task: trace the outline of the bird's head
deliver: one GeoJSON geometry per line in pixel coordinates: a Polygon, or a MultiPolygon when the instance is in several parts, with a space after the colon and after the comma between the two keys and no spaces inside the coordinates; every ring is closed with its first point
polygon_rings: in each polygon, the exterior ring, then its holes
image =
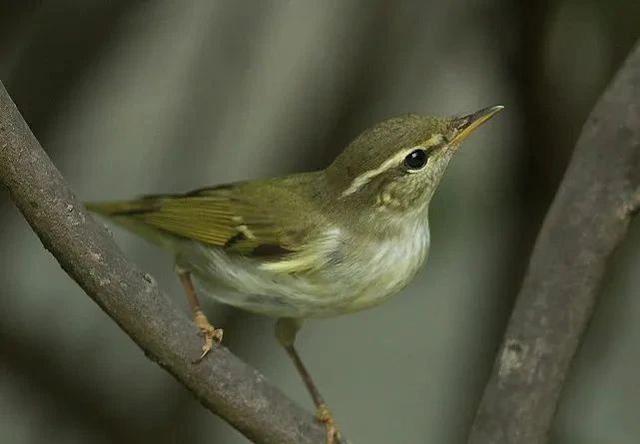
{"type": "Polygon", "coordinates": [[[326,170],[326,176],[337,199],[349,205],[370,207],[379,212],[402,213],[426,208],[442,178],[450,160],[458,150],[461,144],[471,133],[501,110],[503,106],[493,106],[474,113],[461,116],[444,118],[410,114],[385,120],[366,130],[351,143],[326,170]]]}

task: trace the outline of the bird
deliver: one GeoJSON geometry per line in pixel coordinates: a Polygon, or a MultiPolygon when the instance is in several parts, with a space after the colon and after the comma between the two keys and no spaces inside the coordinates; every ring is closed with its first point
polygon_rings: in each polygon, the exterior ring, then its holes
{"type": "Polygon", "coordinates": [[[86,203],[88,209],[111,220],[173,254],[176,272],[184,288],[194,321],[204,337],[200,361],[223,337],[223,330],[212,325],[202,310],[198,295],[201,291],[219,302],[276,319],[275,336],[293,362],[314,402],[318,419],[326,425],[328,443],[339,442],[340,437],[334,418],[295,347],[296,336],[305,319],[330,317],[355,312],[380,304],[396,294],[410,282],[428,256],[430,244],[429,205],[451,160],[467,137],[501,110],[504,106],[492,106],[470,114],[448,117],[407,114],[384,120],[363,131],[324,169],[268,179],[246,181],[205,187],[181,194],[158,194],[127,200],[86,203]]]}

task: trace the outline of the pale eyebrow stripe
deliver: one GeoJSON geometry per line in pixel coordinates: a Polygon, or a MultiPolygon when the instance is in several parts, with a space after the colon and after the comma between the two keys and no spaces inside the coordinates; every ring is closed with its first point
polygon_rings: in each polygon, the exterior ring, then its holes
{"type": "Polygon", "coordinates": [[[388,159],[377,168],[365,172],[355,178],[347,189],[342,192],[341,197],[345,197],[354,193],[369,182],[375,177],[381,174],[398,163],[398,158],[404,158],[409,151],[403,151],[388,159]]]}
{"type": "Polygon", "coordinates": [[[355,178],[351,183],[348,188],[342,192],[340,198],[343,198],[356,192],[369,182],[375,177],[383,173],[397,164],[408,154],[415,149],[422,147],[424,148],[441,144],[445,137],[441,134],[434,134],[431,138],[421,144],[400,152],[388,159],[376,168],[365,172],[355,178]]]}
{"type": "Polygon", "coordinates": [[[432,135],[432,137],[422,144],[419,146],[429,147],[437,145],[443,142],[445,137],[441,134],[437,133],[437,134],[432,135]]]}

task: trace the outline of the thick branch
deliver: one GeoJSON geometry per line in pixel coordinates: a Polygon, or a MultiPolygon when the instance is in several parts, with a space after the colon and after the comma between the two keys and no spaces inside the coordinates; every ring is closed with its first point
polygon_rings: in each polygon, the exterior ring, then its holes
{"type": "Polygon", "coordinates": [[[218,347],[199,365],[190,363],[198,355],[200,346],[195,327],[157,286],[153,279],[128,262],[104,228],[85,211],[33,135],[0,82],[0,182],[8,188],[15,203],[48,250],[53,254],[64,269],[85,291],[144,351],[150,358],[162,366],[193,392],[206,407],[220,416],[256,443],[292,444],[324,442],[324,430],[311,415],[294,404],[255,370],[242,362],[223,347],[218,347]]]}
{"type": "Polygon", "coordinates": [[[591,315],[611,255],[624,238],[630,221],[640,202],[640,43],[635,48],[595,107],[584,127],[567,171],[537,239],[523,286],[520,292],[490,379],[484,393],[469,439],[469,444],[538,444],[546,442],[564,380],[591,315]]]}

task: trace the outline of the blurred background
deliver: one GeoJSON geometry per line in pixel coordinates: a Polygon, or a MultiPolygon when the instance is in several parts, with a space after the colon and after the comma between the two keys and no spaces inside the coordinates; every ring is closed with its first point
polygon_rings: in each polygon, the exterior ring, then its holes
{"type": "MultiPolygon", "coordinates": [[[[385,305],[350,316],[310,322],[299,338],[299,347],[346,435],[357,443],[463,443],[471,422],[537,232],[588,112],[640,33],[640,3],[636,0],[596,0],[314,1],[27,1],[0,1],[0,77],[43,146],[83,201],[133,197],[141,194],[186,191],[200,186],[322,168],[361,130],[384,118],[409,111],[445,115],[474,111],[487,105],[504,104],[507,110],[471,138],[451,166],[431,208],[432,246],[429,262],[406,290],[385,305]]],[[[246,439],[208,411],[143,353],[62,271],[0,189],[0,443],[247,443],[246,439]]],[[[640,227],[636,221],[612,265],[610,277],[563,394],[551,441],[557,444],[636,444],[639,438],[640,299],[640,227]]],[[[313,409],[302,384],[272,335],[273,321],[207,303],[208,314],[225,329],[226,345],[301,404],[313,409]]],[[[157,278],[162,288],[187,309],[169,256],[118,228],[112,231],[127,255],[157,278]]]]}

